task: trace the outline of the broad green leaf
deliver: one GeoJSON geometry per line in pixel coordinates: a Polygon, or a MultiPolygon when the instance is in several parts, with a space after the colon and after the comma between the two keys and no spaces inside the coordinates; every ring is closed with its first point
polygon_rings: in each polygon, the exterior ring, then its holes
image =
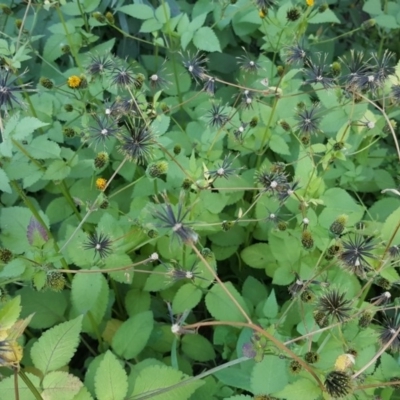
{"type": "Polygon", "coordinates": [[[125,5],[119,8],[118,7],[118,11],[122,12],[135,18],[143,20],[153,18],[154,14],[154,9],[149,6],[145,4],[131,4],[129,5],[125,5]]]}
{"type": "Polygon", "coordinates": [[[18,319],[21,311],[21,296],[16,296],[3,305],[0,310],[0,331],[7,330],[13,326],[18,319]]]}
{"type": "Polygon", "coordinates": [[[308,20],[309,23],[312,24],[333,23],[340,23],[340,21],[333,11],[331,9],[327,8],[323,13],[318,13],[308,20]]]}
{"type": "MultiPolygon", "coordinates": [[[[218,320],[225,321],[246,322],[246,318],[233,302],[231,298],[219,284],[215,284],[207,294],[205,298],[206,305],[208,310],[213,317],[218,320]]],[[[225,286],[231,295],[247,314],[249,316],[249,311],[247,305],[231,282],[225,282],[225,286]]]]}
{"type": "Polygon", "coordinates": [[[171,15],[170,9],[168,4],[167,2],[163,2],[155,11],[155,16],[157,20],[163,24],[164,24],[170,19],[171,15]]]}
{"type": "Polygon", "coordinates": [[[32,117],[26,117],[21,119],[15,129],[13,136],[14,139],[19,140],[25,139],[27,137],[37,129],[50,124],[46,123],[45,123],[36,118],[32,117]]]}
{"type": "Polygon", "coordinates": [[[63,292],[59,292],[47,291],[39,292],[29,287],[25,287],[17,292],[21,296],[22,304],[22,317],[26,317],[32,313],[35,313],[35,316],[29,325],[31,328],[38,329],[46,329],[64,320],[64,314],[68,305],[66,297],[63,292]]]}
{"type": "Polygon", "coordinates": [[[41,394],[44,399],[49,400],[71,400],[75,398],[75,396],[80,390],[83,386],[83,383],[76,377],[66,372],[62,371],[54,371],[47,374],[44,378],[42,383],[43,391],[41,394]]]}
{"type": "Polygon", "coordinates": [[[86,387],[84,386],[83,386],[78,393],[74,398],[73,400],[93,400],[93,398],[86,387]]]}
{"type": "MultiPolygon", "coordinates": [[[[132,260],[127,254],[123,254],[113,253],[105,259],[105,269],[119,269],[123,267],[128,267],[132,264],[132,260]]],[[[134,275],[134,270],[120,270],[113,272],[108,273],[112,279],[118,282],[127,284],[131,283],[134,275]]]]}
{"type": "Polygon", "coordinates": [[[235,367],[226,368],[222,370],[216,372],[215,375],[219,381],[226,385],[241,389],[248,391],[251,391],[250,382],[250,376],[248,371],[234,366],[235,367]]]}
{"type": "Polygon", "coordinates": [[[150,293],[146,292],[139,289],[131,289],[126,295],[124,303],[125,303],[125,307],[130,317],[136,314],[146,311],[150,309],[151,300],[150,293]]]}
{"type": "Polygon", "coordinates": [[[279,392],[274,394],[280,398],[283,398],[289,400],[305,399],[310,400],[315,400],[320,398],[321,394],[321,390],[315,381],[309,379],[301,378],[295,382],[286,386],[284,389],[279,392]]]}
{"type": "Polygon", "coordinates": [[[46,331],[33,346],[31,350],[31,357],[35,367],[38,368],[45,376],[48,372],[56,370],[68,364],[74,354],[79,343],[79,335],[81,330],[82,316],[79,316],[78,318],[62,323],[46,331]]]}
{"type": "Polygon", "coordinates": [[[395,245],[399,245],[400,243],[400,229],[398,229],[398,225],[400,220],[400,206],[398,209],[389,215],[384,224],[381,231],[382,239],[386,241],[392,240],[391,244],[395,245]]]}
{"type": "Polygon", "coordinates": [[[100,272],[95,274],[94,273],[88,274],[84,273],[75,275],[72,282],[71,293],[71,300],[73,308],[73,315],[83,314],[84,315],[82,327],[82,331],[94,334],[96,333],[97,326],[100,325],[106,311],[109,300],[109,287],[106,279],[100,272]]]}
{"type": "Polygon", "coordinates": [[[290,149],[288,145],[284,139],[279,135],[275,134],[273,134],[269,142],[269,147],[276,153],[285,155],[289,155],[291,154],[290,149]]]}
{"type": "Polygon", "coordinates": [[[268,292],[265,285],[258,280],[253,277],[254,276],[249,275],[246,279],[243,285],[242,292],[243,297],[244,297],[252,302],[253,306],[255,306],[267,298],[268,292]]]}
{"type": "Polygon", "coordinates": [[[152,400],[188,400],[195,391],[198,388],[206,382],[198,380],[191,382],[185,385],[181,385],[173,390],[168,388],[189,378],[181,372],[171,367],[150,366],[142,370],[135,381],[134,388],[131,396],[143,395],[157,390],[157,394],[153,394],[151,397],[152,400]],[[160,390],[165,387],[164,391],[160,390]]]}
{"type": "Polygon", "coordinates": [[[221,49],[219,41],[213,30],[209,27],[202,27],[194,33],[193,39],[193,43],[199,50],[203,50],[208,52],[212,52],[216,51],[221,52],[221,49]]]}
{"type": "Polygon", "coordinates": [[[12,193],[12,191],[11,187],[9,183],[10,180],[5,172],[1,167],[0,169],[0,191],[7,193],[12,193]]]}
{"type": "Polygon", "coordinates": [[[174,298],[172,303],[172,307],[174,314],[182,313],[186,310],[193,309],[200,301],[202,297],[202,291],[198,287],[191,283],[187,283],[179,288],[174,298]]]}
{"type": "Polygon", "coordinates": [[[49,166],[43,176],[43,179],[48,180],[62,180],[66,178],[67,178],[71,171],[71,168],[65,161],[61,160],[54,160],[49,166]]]}
{"type": "Polygon", "coordinates": [[[204,362],[209,361],[214,359],[216,355],[212,344],[204,337],[198,334],[192,335],[187,335],[183,336],[181,343],[181,348],[183,353],[190,358],[196,361],[204,362]]]}
{"type": "Polygon", "coordinates": [[[163,24],[156,19],[155,18],[151,18],[146,20],[142,23],[140,30],[140,32],[144,33],[148,33],[155,32],[161,29],[163,25],[163,24]]]}
{"type": "MultiPolygon", "coordinates": [[[[1,379],[0,384],[0,400],[8,400],[15,399],[15,381],[14,376],[9,376],[1,379]]],[[[19,400],[35,400],[37,399],[30,389],[22,379],[18,379],[18,384],[19,400]]],[[[28,378],[33,385],[40,391],[40,379],[38,376],[28,372],[25,372],[28,378]]]]}
{"type": "Polygon", "coordinates": [[[30,154],[30,155],[36,159],[53,159],[60,158],[60,154],[61,150],[58,144],[52,141],[50,141],[44,136],[39,136],[34,138],[30,144],[25,147],[30,154]]]}
{"type": "Polygon", "coordinates": [[[19,258],[15,258],[5,265],[1,272],[0,273],[0,278],[10,278],[20,276],[24,272],[26,268],[30,266],[30,265],[29,261],[19,258]]]}
{"type": "Polygon", "coordinates": [[[263,314],[268,318],[274,318],[277,316],[279,307],[276,298],[274,289],[273,288],[269,296],[264,305],[263,310],[263,314]]]}
{"type": "Polygon", "coordinates": [[[95,377],[95,384],[96,398],[99,400],[124,400],[128,390],[128,384],[127,375],[121,363],[113,353],[109,349],[105,354],[97,369],[95,377]]]}
{"type": "Polygon", "coordinates": [[[337,187],[326,190],[322,197],[325,207],[319,217],[319,222],[322,227],[329,229],[329,227],[338,215],[345,214],[349,216],[348,225],[353,225],[361,220],[364,213],[364,208],[355,202],[354,198],[347,192],[343,189],[337,187]]]}
{"type": "Polygon", "coordinates": [[[150,311],[146,311],[139,314],[137,314],[125,321],[117,331],[112,340],[112,347],[116,354],[128,360],[137,356],[145,347],[153,329],[153,313],[150,311]]]}
{"type": "Polygon", "coordinates": [[[271,257],[270,252],[270,246],[265,243],[257,243],[247,247],[241,252],[241,256],[244,262],[251,267],[259,269],[265,268],[268,261],[271,257]]]}
{"type": "Polygon", "coordinates": [[[276,392],[285,388],[288,382],[288,369],[286,365],[287,361],[285,359],[281,359],[277,356],[267,355],[260,363],[256,363],[251,374],[251,391],[255,394],[270,394],[276,392]]]}

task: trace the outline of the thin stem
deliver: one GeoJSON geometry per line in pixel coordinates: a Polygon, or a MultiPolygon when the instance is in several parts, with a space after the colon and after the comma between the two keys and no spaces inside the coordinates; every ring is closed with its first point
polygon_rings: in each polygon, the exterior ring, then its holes
{"type": "Polygon", "coordinates": [[[21,370],[19,370],[18,374],[32,393],[36,400],[43,400],[42,396],[41,395],[35,386],[26,374],[21,370]]]}

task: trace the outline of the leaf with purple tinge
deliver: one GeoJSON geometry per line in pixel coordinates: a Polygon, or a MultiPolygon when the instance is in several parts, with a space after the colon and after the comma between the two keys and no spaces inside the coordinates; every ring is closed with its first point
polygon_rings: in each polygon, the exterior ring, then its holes
{"type": "Polygon", "coordinates": [[[27,238],[30,245],[33,245],[38,247],[42,247],[48,240],[48,235],[46,229],[41,225],[39,221],[36,220],[36,218],[32,217],[31,218],[27,228],[27,238]]]}

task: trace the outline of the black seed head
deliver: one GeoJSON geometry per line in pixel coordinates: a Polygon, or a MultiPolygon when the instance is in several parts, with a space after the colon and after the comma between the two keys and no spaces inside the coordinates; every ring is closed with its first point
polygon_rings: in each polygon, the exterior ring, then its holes
{"type": "Polygon", "coordinates": [[[305,361],[310,364],[313,364],[319,361],[319,354],[315,352],[311,351],[309,352],[307,352],[304,356],[305,361]]]}
{"type": "Polygon", "coordinates": [[[329,395],[335,398],[345,397],[347,395],[352,392],[352,384],[351,377],[344,372],[340,371],[333,371],[328,373],[325,380],[325,388],[329,395]]]}
{"type": "Polygon", "coordinates": [[[352,304],[350,300],[345,299],[345,293],[340,293],[337,289],[333,289],[328,291],[319,298],[318,303],[317,309],[322,312],[328,316],[330,316],[340,322],[343,322],[349,318],[349,312],[353,309],[348,305],[352,304]]]}
{"type": "Polygon", "coordinates": [[[90,235],[87,242],[84,242],[83,245],[84,249],[88,250],[93,249],[95,253],[99,255],[101,259],[106,258],[112,251],[112,241],[107,235],[94,233],[90,235]]]}

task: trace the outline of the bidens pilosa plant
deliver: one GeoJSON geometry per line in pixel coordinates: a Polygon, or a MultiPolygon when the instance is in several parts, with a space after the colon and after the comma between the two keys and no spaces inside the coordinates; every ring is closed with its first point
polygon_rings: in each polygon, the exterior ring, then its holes
{"type": "Polygon", "coordinates": [[[400,314],[399,310],[400,210],[398,122],[400,98],[399,4],[385,1],[225,0],[189,0],[107,1],[91,0],[33,1],[0,4],[0,202],[0,399],[193,399],[392,399],[400,384],[400,314]]]}

